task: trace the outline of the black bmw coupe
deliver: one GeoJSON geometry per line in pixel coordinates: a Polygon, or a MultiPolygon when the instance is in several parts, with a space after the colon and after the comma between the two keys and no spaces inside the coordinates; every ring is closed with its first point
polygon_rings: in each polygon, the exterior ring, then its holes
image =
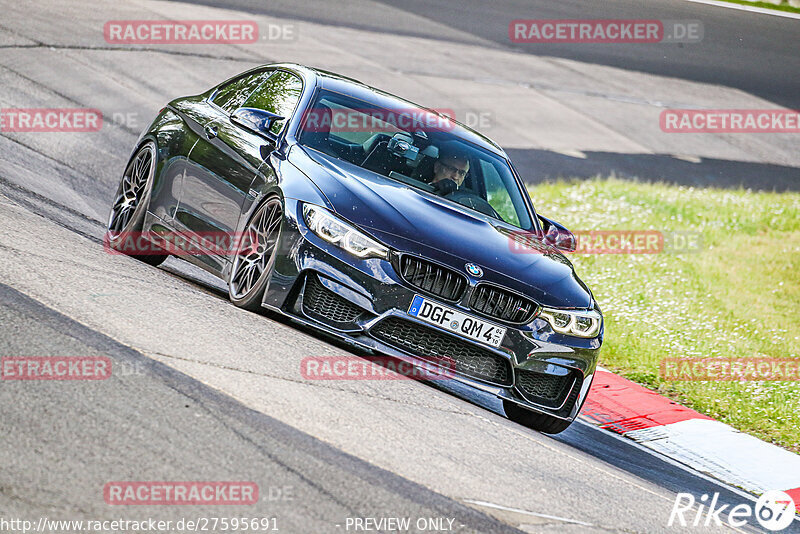
{"type": "Polygon", "coordinates": [[[589,391],[603,338],[603,319],[597,303],[562,252],[575,249],[574,237],[558,223],[537,214],[522,181],[504,151],[492,141],[447,116],[340,75],[293,64],[273,64],[249,70],[198,95],[172,100],[137,141],[113,202],[106,237],[107,246],[157,266],[170,254],[193,250],[180,256],[227,281],[231,302],[250,311],[267,308],[362,348],[451,374],[452,379],[500,397],[509,418],[546,433],[560,433],[575,419],[589,391]]]}

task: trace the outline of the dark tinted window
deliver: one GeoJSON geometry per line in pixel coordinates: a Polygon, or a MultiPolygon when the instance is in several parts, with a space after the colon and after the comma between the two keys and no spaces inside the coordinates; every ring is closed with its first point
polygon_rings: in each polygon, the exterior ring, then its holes
{"type": "Polygon", "coordinates": [[[212,101],[224,110],[229,114],[241,107],[254,90],[268,78],[274,71],[271,70],[267,71],[262,71],[240,77],[221,87],[215,95],[212,101]]]}
{"type": "MultiPolygon", "coordinates": [[[[298,77],[283,71],[277,71],[259,86],[241,106],[260,109],[281,115],[288,120],[291,116],[299,100],[302,88],[302,82],[298,77]]],[[[270,129],[277,135],[281,130],[286,121],[276,121],[270,129]]]]}

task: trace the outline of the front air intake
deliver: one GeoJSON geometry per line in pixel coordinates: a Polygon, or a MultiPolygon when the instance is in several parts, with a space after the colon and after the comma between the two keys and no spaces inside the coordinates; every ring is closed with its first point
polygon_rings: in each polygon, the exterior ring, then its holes
{"type": "Polygon", "coordinates": [[[446,300],[453,301],[459,301],[467,284],[467,280],[465,276],[452,269],[418,257],[407,255],[402,255],[399,260],[399,273],[406,282],[417,289],[446,300]]]}
{"type": "Polygon", "coordinates": [[[480,283],[473,291],[469,299],[469,308],[481,314],[505,322],[519,324],[526,324],[532,320],[538,309],[538,305],[532,300],[503,288],[487,283],[480,283]]]}

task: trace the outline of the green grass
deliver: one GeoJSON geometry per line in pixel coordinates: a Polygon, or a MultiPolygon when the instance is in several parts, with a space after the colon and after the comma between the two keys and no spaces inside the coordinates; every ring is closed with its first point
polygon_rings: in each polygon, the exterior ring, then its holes
{"type": "Polygon", "coordinates": [[[729,3],[733,3],[741,5],[770,9],[789,12],[796,13],[800,13],[800,8],[794,7],[788,4],[785,0],[780,4],[776,5],[768,2],[763,2],[759,1],[755,2],[751,2],[746,0],[721,0],[729,3]]]}
{"type": "Polygon", "coordinates": [[[599,178],[587,181],[559,181],[529,188],[538,210],[574,230],[647,230],[700,232],[702,245],[697,253],[637,255],[569,255],[579,276],[591,287],[605,315],[605,337],[600,364],[618,373],[738,429],[800,453],[800,382],[690,382],[664,381],[659,375],[659,363],[665,357],[798,358],[800,342],[800,193],[755,193],[745,190],[700,189],[599,178]]]}

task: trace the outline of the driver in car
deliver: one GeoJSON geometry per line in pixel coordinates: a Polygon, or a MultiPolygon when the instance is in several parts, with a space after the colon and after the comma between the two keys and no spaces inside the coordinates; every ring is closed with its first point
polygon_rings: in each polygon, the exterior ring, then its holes
{"type": "Polygon", "coordinates": [[[430,183],[435,184],[444,180],[453,180],[457,186],[461,186],[469,170],[469,161],[465,153],[455,147],[445,145],[440,148],[438,158],[434,163],[433,167],[434,175],[430,183]]]}

